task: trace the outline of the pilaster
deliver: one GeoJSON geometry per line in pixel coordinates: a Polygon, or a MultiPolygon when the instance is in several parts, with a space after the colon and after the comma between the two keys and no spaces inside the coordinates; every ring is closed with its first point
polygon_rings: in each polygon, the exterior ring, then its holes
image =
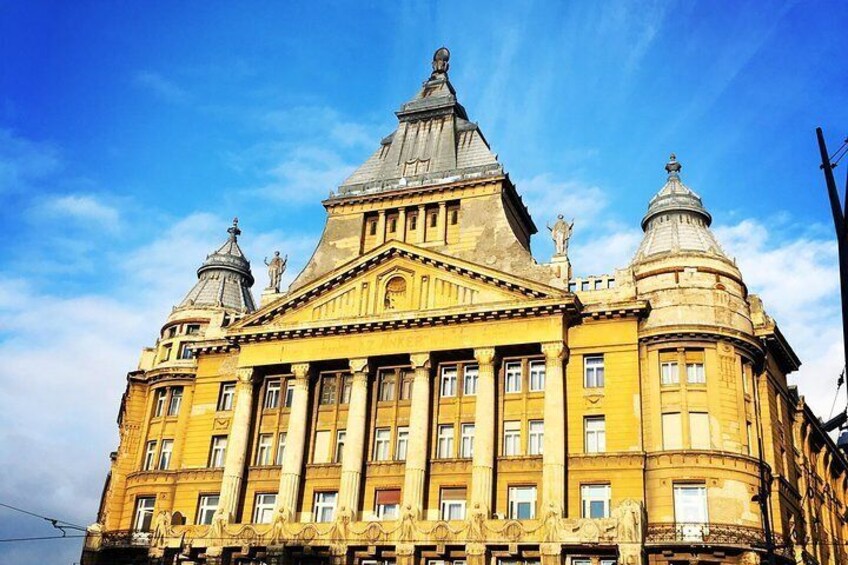
{"type": "Polygon", "coordinates": [[[286,520],[296,520],[297,504],[304,458],[306,426],[308,407],[308,393],[309,363],[302,363],[292,365],[292,371],[294,375],[294,386],[286,438],[286,446],[282,463],[277,501],[277,508],[286,520]]]}
{"type": "Polygon", "coordinates": [[[418,210],[416,222],[416,243],[423,243],[425,240],[426,222],[425,205],[419,205],[418,210]]]}
{"type": "Polygon", "coordinates": [[[473,351],[479,366],[475,413],[475,426],[474,449],[472,463],[472,480],[471,513],[482,513],[488,518],[492,508],[495,426],[495,374],[494,370],[495,348],[480,348],[473,351]]]}
{"type": "Polygon", "coordinates": [[[420,518],[423,510],[424,491],[426,474],[427,458],[427,442],[430,414],[430,379],[431,359],[429,353],[417,353],[409,355],[414,374],[411,402],[409,428],[409,441],[406,458],[403,494],[403,511],[412,513],[416,518],[420,518]]]}
{"type": "Polygon", "coordinates": [[[556,513],[557,516],[562,516],[565,504],[565,393],[563,364],[566,354],[566,349],[562,341],[542,343],[541,348],[545,358],[545,381],[543,453],[542,510],[545,514],[556,513]]]}
{"type": "Polygon", "coordinates": [[[437,226],[438,234],[437,241],[443,244],[446,243],[447,223],[446,202],[443,201],[439,203],[437,226]]]}
{"type": "Polygon", "coordinates": [[[247,455],[248,437],[250,432],[252,411],[254,382],[254,369],[250,367],[238,369],[232,422],[228,439],[218,511],[223,511],[226,522],[235,521],[247,455]]]}
{"type": "Polygon", "coordinates": [[[365,438],[366,413],[368,398],[368,374],[369,370],[367,358],[349,360],[352,376],[352,384],[346,429],[346,439],[344,447],[339,494],[337,517],[346,517],[355,521],[359,505],[359,497],[364,456],[365,438]]]}
{"type": "Polygon", "coordinates": [[[386,238],[386,216],[384,210],[380,210],[378,213],[377,229],[376,238],[377,236],[376,245],[378,246],[385,242],[386,238]]]}

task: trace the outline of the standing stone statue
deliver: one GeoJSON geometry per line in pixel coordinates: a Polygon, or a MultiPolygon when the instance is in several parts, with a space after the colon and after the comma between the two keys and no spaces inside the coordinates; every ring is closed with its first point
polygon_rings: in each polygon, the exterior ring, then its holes
{"type": "Polygon", "coordinates": [[[280,257],[280,252],[276,250],[274,256],[270,262],[265,257],[264,262],[268,267],[269,283],[268,290],[280,291],[280,284],[281,278],[286,269],[287,263],[287,255],[282,260],[280,257]]]}
{"type": "Polygon", "coordinates": [[[568,252],[568,244],[573,231],[574,222],[573,218],[570,224],[563,220],[563,214],[559,214],[553,227],[549,225],[546,226],[551,232],[551,236],[555,245],[555,256],[567,256],[568,252]]]}

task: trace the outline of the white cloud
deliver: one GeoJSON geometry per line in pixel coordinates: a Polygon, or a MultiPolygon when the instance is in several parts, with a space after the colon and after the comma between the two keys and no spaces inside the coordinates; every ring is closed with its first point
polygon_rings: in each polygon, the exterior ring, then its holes
{"type": "MultiPolygon", "coordinates": [[[[793,238],[779,238],[769,226],[755,219],[747,219],[730,226],[716,226],[715,232],[728,254],[735,257],[750,291],[761,296],[767,311],[776,321],[803,363],[799,372],[790,377],[791,382],[798,384],[800,393],[804,395],[818,415],[827,417],[833,401],[837,377],[842,365],[838,262],[835,241],[810,235],[800,226],[776,225],[782,232],[800,235],[793,238]]],[[[844,395],[837,403],[837,409],[844,407],[844,395]]]]}
{"type": "Polygon", "coordinates": [[[562,213],[568,219],[573,219],[583,225],[587,225],[598,216],[599,212],[605,208],[608,202],[608,198],[605,191],[597,186],[573,180],[556,180],[550,174],[546,173],[516,182],[518,190],[522,194],[530,212],[540,225],[544,224],[548,221],[553,222],[557,214],[562,213]]]}
{"type": "Polygon", "coordinates": [[[68,218],[81,223],[91,223],[91,226],[97,229],[104,229],[110,231],[117,231],[120,226],[120,213],[118,209],[103,202],[94,196],[83,194],[72,194],[70,195],[51,197],[40,206],[39,211],[45,215],[56,218],[68,218]]]}
{"type": "Polygon", "coordinates": [[[15,135],[11,130],[0,128],[0,194],[15,192],[21,193],[26,192],[32,182],[45,178],[62,169],[62,161],[58,151],[52,144],[35,142],[15,135]]]}
{"type": "Polygon", "coordinates": [[[188,92],[174,82],[166,78],[159,73],[150,71],[139,71],[134,75],[133,80],[134,84],[150,91],[167,102],[176,103],[186,102],[190,97],[188,92]]]}

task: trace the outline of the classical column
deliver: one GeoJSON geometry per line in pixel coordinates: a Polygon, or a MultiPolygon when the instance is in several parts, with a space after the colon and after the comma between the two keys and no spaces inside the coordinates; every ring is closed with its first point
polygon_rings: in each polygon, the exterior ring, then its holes
{"type": "Polygon", "coordinates": [[[427,220],[425,212],[426,212],[424,205],[419,205],[418,210],[416,222],[416,243],[423,243],[425,240],[425,231],[427,227],[427,220]]]}
{"type": "Polygon", "coordinates": [[[339,517],[344,513],[352,520],[356,520],[359,504],[359,498],[364,455],[368,392],[368,362],[367,358],[349,360],[352,376],[352,385],[349,404],[338,501],[339,517]]]}
{"type": "Polygon", "coordinates": [[[439,203],[438,215],[438,219],[437,223],[439,232],[437,240],[444,244],[446,240],[447,220],[446,205],[445,201],[439,203]]]}
{"type": "Polygon", "coordinates": [[[557,516],[562,516],[565,503],[565,417],[564,378],[563,363],[566,351],[563,341],[543,343],[541,347],[545,357],[545,376],[543,460],[542,511],[546,514],[556,512],[557,516]]]}
{"type": "Polygon", "coordinates": [[[406,240],[406,225],[407,221],[405,208],[400,208],[398,214],[395,237],[397,240],[405,242],[406,240]]]}
{"type": "Polygon", "coordinates": [[[237,379],[232,420],[228,439],[218,508],[218,512],[223,512],[223,517],[228,523],[234,521],[239,501],[239,495],[244,473],[252,411],[254,382],[253,383],[254,368],[239,368],[237,372],[237,379]]]}
{"type": "Polygon", "coordinates": [[[472,466],[472,484],[471,505],[472,513],[484,513],[487,518],[490,514],[492,507],[492,486],[495,455],[495,381],[494,366],[495,348],[481,348],[474,350],[474,356],[479,365],[476,396],[474,444],[472,466]]]}
{"type": "Polygon", "coordinates": [[[277,508],[287,520],[295,520],[297,515],[297,505],[304,457],[308,411],[308,389],[309,363],[292,364],[292,372],[294,376],[294,385],[286,435],[286,444],[281,469],[277,501],[277,508]]]}
{"type": "Polygon", "coordinates": [[[430,372],[431,362],[429,353],[418,353],[410,355],[411,364],[414,370],[410,412],[409,435],[405,467],[405,475],[403,493],[403,508],[405,512],[409,509],[415,517],[421,518],[423,507],[425,479],[427,460],[427,443],[429,427],[430,397],[430,372]]]}
{"type": "Polygon", "coordinates": [[[378,211],[378,215],[376,239],[376,245],[378,246],[385,242],[386,238],[386,217],[385,210],[378,211]]]}

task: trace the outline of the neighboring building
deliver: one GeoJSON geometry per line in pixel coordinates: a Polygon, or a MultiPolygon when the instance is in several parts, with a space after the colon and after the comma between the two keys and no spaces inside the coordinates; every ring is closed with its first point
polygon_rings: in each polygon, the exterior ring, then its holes
{"type": "Polygon", "coordinates": [[[786,377],[800,362],[709,229],[711,218],[700,198],[682,183],[676,158],[666,164],[667,181],[650,202],[642,224],[645,236],[631,264],[610,275],[571,280],[567,249],[571,228],[564,220],[552,226],[558,252],[550,264],[537,264],[530,252],[530,238],[538,229],[477,125],[469,120],[447,77],[448,51],[435,54],[432,76],[397,113],[398,127],[324,204],[329,216],[314,256],[285,293],[269,288],[257,310],[248,291],[254,280],[237,242],[240,231],[234,223],[228,241],[198,270],[198,282],[167,320],[155,348],[144,350],[138,371],[130,373],[118,420],[121,437],[97,520],[86,541],[83,564],[123,563],[428,565],[670,563],[755,563],[767,556],[767,538],[757,494],[766,488],[777,563],[845,563],[847,461],[796,392],[787,387],[786,377]]]}

